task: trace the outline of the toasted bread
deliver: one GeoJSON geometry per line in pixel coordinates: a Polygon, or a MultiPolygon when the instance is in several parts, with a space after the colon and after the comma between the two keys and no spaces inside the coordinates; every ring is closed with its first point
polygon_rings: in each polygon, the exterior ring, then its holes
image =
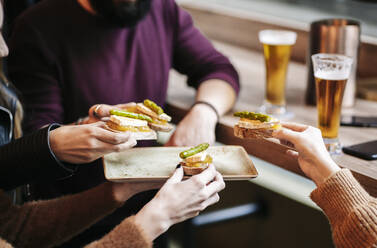
{"type": "Polygon", "coordinates": [[[235,125],[234,128],[234,134],[236,137],[243,138],[255,139],[262,138],[270,138],[272,137],[272,133],[276,130],[275,129],[269,128],[250,128],[240,127],[239,125],[235,125]]]}
{"type": "Polygon", "coordinates": [[[154,119],[162,120],[165,121],[170,122],[172,118],[168,115],[165,113],[159,115],[153,111],[149,108],[147,107],[142,103],[137,103],[136,107],[138,111],[151,117],[154,119]]]}
{"type": "Polygon", "coordinates": [[[137,110],[144,114],[145,114],[153,118],[158,119],[159,115],[147,107],[142,103],[137,103],[137,107],[136,105],[137,110]]]}
{"type": "MultiPolygon", "coordinates": [[[[155,131],[153,130],[152,130],[148,132],[129,132],[132,136],[134,138],[137,140],[155,140],[157,139],[157,135],[155,131]]],[[[112,128],[107,124],[105,124],[105,128],[112,132],[123,133],[127,131],[120,131],[112,128]]]]}
{"type": "Polygon", "coordinates": [[[204,171],[204,170],[208,168],[209,164],[207,163],[203,163],[202,166],[198,167],[196,167],[186,166],[184,162],[179,163],[181,164],[184,171],[185,176],[186,175],[191,175],[189,176],[199,174],[204,171]]]}
{"type": "Polygon", "coordinates": [[[149,127],[154,130],[157,131],[168,132],[172,130],[173,128],[173,126],[171,124],[167,123],[161,124],[153,123],[149,123],[149,127]]]}

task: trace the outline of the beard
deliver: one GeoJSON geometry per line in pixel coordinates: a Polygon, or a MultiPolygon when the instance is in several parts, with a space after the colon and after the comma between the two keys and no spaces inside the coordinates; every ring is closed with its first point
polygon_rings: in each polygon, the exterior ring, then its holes
{"type": "Polygon", "coordinates": [[[96,12],[100,16],[117,26],[124,27],[133,27],[137,25],[150,11],[151,5],[152,0],[137,0],[133,2],[129,1],[121,0],[89,0],[92,7],[96,12]]]}

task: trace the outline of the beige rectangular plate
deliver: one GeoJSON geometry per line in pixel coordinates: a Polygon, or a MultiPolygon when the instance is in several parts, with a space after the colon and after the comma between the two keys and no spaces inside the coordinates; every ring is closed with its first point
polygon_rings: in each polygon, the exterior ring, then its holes
{"type": "MultiPolygon", "coordinates": [[[[113,153],[105,156],[103,160],[105,176],[107,180],[116,182],[133,181],[151,181],[149,180],[161,181],[165,180],[172,174],[180,160],[179,153],[189,148],[185,147],[150,147],[148,148],[135,148],[119,153],[113,153]]],[[[242,146],[212,146],[207,151],[213,158],[213,163],[218,171],[222,174],[225,180],[245,180],[257,177],[258,173],[253,163],[242,146]]]]}

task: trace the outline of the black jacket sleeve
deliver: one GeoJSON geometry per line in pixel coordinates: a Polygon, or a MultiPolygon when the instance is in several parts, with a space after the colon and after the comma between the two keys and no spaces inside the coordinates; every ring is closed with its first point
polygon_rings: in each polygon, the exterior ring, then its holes
{"type": "Polygon", "coordinates": [[[64,164],[57,159],[52,151],[51,151],[49,143],[49,134],[50,130],[60,127],[56,124],[53,124],[16,140],[6,145],[0,147],[0,189],[9,190],[24,184],[43,179],[45,181],[68,177],[72,175],[75,170],[75,166],[66,164],[64,164]]]}

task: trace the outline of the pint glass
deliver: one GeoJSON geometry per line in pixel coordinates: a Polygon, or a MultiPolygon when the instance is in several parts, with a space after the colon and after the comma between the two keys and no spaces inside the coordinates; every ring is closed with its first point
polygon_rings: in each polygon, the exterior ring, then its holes
{"type": "Polygon", "coordinates": [[[295,32],[280,30],[263,30],[259,32],[259,40],[263,45],[266,70],[266,84],[265,99],[260,111],[270,115],[274,115],[279,118],[283,118],[288,116],[286,108],[285,90],[287,69],[290,58],[291,51],[291,47],[295,44],[297,35],[295,32]]]}
{"type": "Polygon", "coordinates": [[[322,136],[330,154],[339,154],[341,151],[341,146],[338,137],[338,131],[340,123],[340,118],[343,95],[347,80],[349,78],[352,66],[352,59],[344,55],[332,54],[316,54],[312,56],[315,81],[316,85],[317,108],[318,114],[318,126],[322,133],[322,136]]]}

